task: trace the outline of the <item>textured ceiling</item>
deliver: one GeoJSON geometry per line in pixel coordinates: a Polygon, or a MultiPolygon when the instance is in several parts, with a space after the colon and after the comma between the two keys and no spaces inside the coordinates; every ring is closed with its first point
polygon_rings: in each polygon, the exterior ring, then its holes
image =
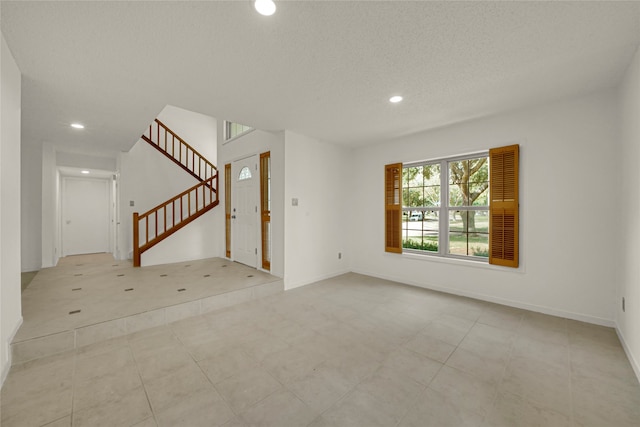
{"type": "Polygon", "coordinates": [[[98,152],[129,149],[146,126],[168,104],[268,130],[286,129],[331,142],[353,145],[374,143],[427,129],[617,85],[640,41],[640,4],[636,2],[377,2],[277,1],[278,9],[273,17],[258,16],[249,1],[221,2],[97,2],[14,2],[2,0],[0,7],[2,32],[23,74],[23,135],[25,143],[49,142],[67,149],[98,152]],[[394,106],[387,101],[391,94],[402,94],[406,101],[394,106]],[[84,132],[74,131],[67,125],[74,120],[87,124],[84,132]]]}

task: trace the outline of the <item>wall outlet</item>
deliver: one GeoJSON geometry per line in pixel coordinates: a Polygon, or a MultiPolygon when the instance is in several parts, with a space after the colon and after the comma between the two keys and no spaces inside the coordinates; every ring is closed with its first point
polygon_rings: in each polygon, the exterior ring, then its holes
{"type": "Polygon", "coordinates": [[[338,259],[342,259],[342,254],[340,251],[338,254],[338,259]]]}
{"type": "Polygon", "coordinates": [[[626,309],[625,304],[625,299],[626,298],[622,297],[622,310],[624,313],[626,309]]]}

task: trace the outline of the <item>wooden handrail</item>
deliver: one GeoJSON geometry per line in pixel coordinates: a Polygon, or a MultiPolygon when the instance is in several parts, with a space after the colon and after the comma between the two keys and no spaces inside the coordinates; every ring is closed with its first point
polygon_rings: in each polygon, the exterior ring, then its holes
{"type": "Polygon", "coordinates": [[[145,133],[140,137],[190,174],[200,181],[204,181],[211,176],[217,175],[217,168],[208,160],[173,131],[158,119],[155,119],[157,141],[154,141],[153,124],[149,125],[148,136],[145,133]],[[161,135],[164,135],[164,144],[162,144],[162,139],[161,135]],[[171,142],[169,142],[168,134],[171,136],[171,142]],[[176,151],[176,141],[178,141],[178,148],[176,151]],[[160,133],[162,129],[165,133],[160,133]]]}
{"type": "Polygon", "coordinates": [[[133,263],[135,267],[140,266],[142,253],[154,246],[213,208],[219,204],[218,191],[218,175],[216,170],[216,174],[142,214],[133,213],[133,263]],[[144,243],[140,242],[140,224],[144,224],[144,243]],[[154,225],[153,233],[150,238],[149,228],[151,220],[154,225]],[[186,205],[187,211],[185,216],[183,201],[186,197],[187,201],[186,205]],[[168,209],[171,213],[171,221],[167,223],[168,209]],[[195,196],[195,202],[192,210],[192,192],[195,196]],[[179,207],[179,221],[176,217],[176,207],[179,207]],[[159,226],[158,216],[161,216],[162,226],[159,226]]]}
{"type": "MultiPolygon", "coordinates": [[[[208,184],[212,184],[212,181],[217,178],[217,175],[199,183],[168,200],[159,205],[144,213],[139,215],[139,219],[143,219],[155,213],[161,209],[165,206],[171,204],[200,187],[211,187],[211,185],[205,185],[208,184]]],[[[215,189],[211,188],[211,192],[217,194],[217,184],[215,189]]],[[[216,199],[218,195],[216,194],[216,199]]]]}

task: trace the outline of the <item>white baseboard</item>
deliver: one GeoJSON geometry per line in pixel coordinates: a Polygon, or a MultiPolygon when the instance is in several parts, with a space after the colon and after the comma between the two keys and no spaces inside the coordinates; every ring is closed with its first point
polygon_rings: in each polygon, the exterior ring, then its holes
{"type": "Polygon", "coordinates": [[[382,275],[360,270],[354,270],[353,272],[395,282],[432,290],[494,303],[560,317],[608,327],[615,327],[615,323],[613,319],[608,319],[542,306],[504,299],[500,298],[448,287],[409,281],[400,280],[396,277],[382,275]]]}
{"type": "Polygon", "coordinates": [[[619,339],[625,352],[628,359],[634,371],[639,382],[640,382],[640,365],[627,345],[626,341],[622,332],[616,324],[615,329],[619,339]]]}
{"type": "Polygon", "coordinates": [[[17,333],[23,322],[23,317],[21,316],[10,336],[6,344],[7,346],[7,361],[4,367],[3,365],[0,380],[0,388],[1,388],[9,373],[10,369],[12,365],[12,354],[11,345],[17,333]]]}

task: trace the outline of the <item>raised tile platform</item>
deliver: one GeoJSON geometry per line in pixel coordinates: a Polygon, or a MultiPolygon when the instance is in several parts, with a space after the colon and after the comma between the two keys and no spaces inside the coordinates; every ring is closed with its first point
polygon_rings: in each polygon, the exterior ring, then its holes
{"type": "Polygon", "coordinates": [[[41,270],[22,294],[23,323],[12,343],[12,364],[19,363],[74,349],[101,341],[163,325],[283,291],[282,279],[228,260],[217,258],[133,269],[129,261],[115,261],[110,254],[95,254],[62,258],[56,267],[41,270]]]}

